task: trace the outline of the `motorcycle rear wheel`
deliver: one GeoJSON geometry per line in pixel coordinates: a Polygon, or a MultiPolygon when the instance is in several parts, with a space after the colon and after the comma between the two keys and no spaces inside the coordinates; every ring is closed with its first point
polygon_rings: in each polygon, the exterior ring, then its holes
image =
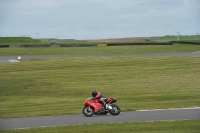
{"type": "Polygon", "coordinates": [[[90,106],[86,106],[82,109],[82,113],[87,117],[89,117],[93,116],[94,112],[93,108],[89,107],[90,106]]]}
{"type": "Polygon", "coordinates": [[[113,107],[111,108],[113,109],[109,110],[109,112],[112,116],[113,115],[119,115],[120,113],[120,107],[119,106],[115,104],[114,104],[109,105],[113,107]]]}

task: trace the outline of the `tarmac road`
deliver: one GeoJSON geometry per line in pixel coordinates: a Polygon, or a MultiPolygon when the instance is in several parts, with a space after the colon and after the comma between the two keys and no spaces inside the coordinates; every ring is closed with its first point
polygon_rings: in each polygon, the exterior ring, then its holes
{"type": "MultiPolygon", "coordinates": [[[[93,57],[110,56],[200,56],[200,51],[196,51],[198,52],[188,52],[172,53],[157,53],[141,54],[89,54],[73,55],[51,55],[35,56],[21,56],[20,55],[21,59],[33,59],[46,58],[50,58],[67,57],[93,57]]],[[[19,56],[0,56],[0,63],[19,62],[18,58],[19,56]]]]}
{"type": "Polygon", "coordinates": [[[195,107],[197,108],[176,109],[160,110],[144,111],[126,112],[121,112],[119,115],[115,116],[109,115],[111,114],[105,115],[95,115],[92,117],[86,117],[83,115],[75,115],[55,116],[48,116],[34,117],[22,118],[18,118],[0,119],[0,130],[12,129],[31,128],[39,127],[56,126],[61,126],[74,125],[85,124],[100,123],[104,123],[125,122],[136,122],[153,121],[174,120],[183,120],[196,119],[200,119],[200,107],[195,107]]]}

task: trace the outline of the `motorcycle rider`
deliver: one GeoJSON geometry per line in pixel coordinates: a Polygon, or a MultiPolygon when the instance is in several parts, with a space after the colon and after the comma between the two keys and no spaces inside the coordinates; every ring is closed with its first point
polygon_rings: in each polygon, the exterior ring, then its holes
{"type": "Polygon", "coordinates": [[[105,109],[109,108],[108,107],[107,103],[106,105],[107,98],[101,94],[102,93],[95,91],[97,90],[93,90],[92,93],[93,99],[98,99],[101,103],[102,101],[102,105],[103,104],[105,109]]]}

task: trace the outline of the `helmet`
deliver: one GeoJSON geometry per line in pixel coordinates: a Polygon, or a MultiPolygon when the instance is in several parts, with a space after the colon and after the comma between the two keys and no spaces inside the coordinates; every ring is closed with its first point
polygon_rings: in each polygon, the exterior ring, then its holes
{"type": "Polygon", "coordinates": [[[92,91],[92,95],[94,98],[97,94],[97,91],[93,90],[95,91],[92,91]]]}

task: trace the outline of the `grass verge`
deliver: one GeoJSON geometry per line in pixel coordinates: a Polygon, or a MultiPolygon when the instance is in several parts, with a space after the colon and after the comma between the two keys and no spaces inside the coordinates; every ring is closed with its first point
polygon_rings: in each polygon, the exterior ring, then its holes
{"type": "Polygon", "coordinates": [[[177,52],[193,52],[200,51],[200,45],[179,44],[174,44],[176,45],[169,45],[165,46],[161,45],[157,46],[153,45],[149,46],[120,46],[100,47],[90,47],[66,48],[59,48],[53,47],[55,48],[0,48],[0,56],[20,55],[63,55],[82,54],[123,54],[142,53],[158,53],[177,52]]]}
{"type": "Polygon", "coordinates": [[[185,120],[183,121],[164,121],[148,122],[144,122],[124,123],[117,123],[107,124],[109,123],[103,124],[81,125],[77,126],[73,126],[53,127],[35,128],[29,129],[9,130],[3,130],[2,133],[36,133],[34,132],[41,133],[64,133],[62,132],[69,133],[86,133],[91,132],[100,133],[104,132],[113,133],[160,133],[199,133],[200,129],[200,120],[185,120]]]}
{"type": "Polygon", "coordinates": [[[117,104],[121,107],[122,111],[132,111],[142,109],[175,108],[200,106],[200,88],[199,90],[200,82],[200,57],[97,57],[85,57],[83,58],[67,58],[47,59],[25,60],[20,63],[12,64],[1,64],[0,67],[0,118],[2,118],[36,116],[49,115],[74,114],[80,114],[85,100],[86,98],[91,96],[91,91],[95,89],[101,92],[107,97],[112,96],[118,98],[117,104]]]}

